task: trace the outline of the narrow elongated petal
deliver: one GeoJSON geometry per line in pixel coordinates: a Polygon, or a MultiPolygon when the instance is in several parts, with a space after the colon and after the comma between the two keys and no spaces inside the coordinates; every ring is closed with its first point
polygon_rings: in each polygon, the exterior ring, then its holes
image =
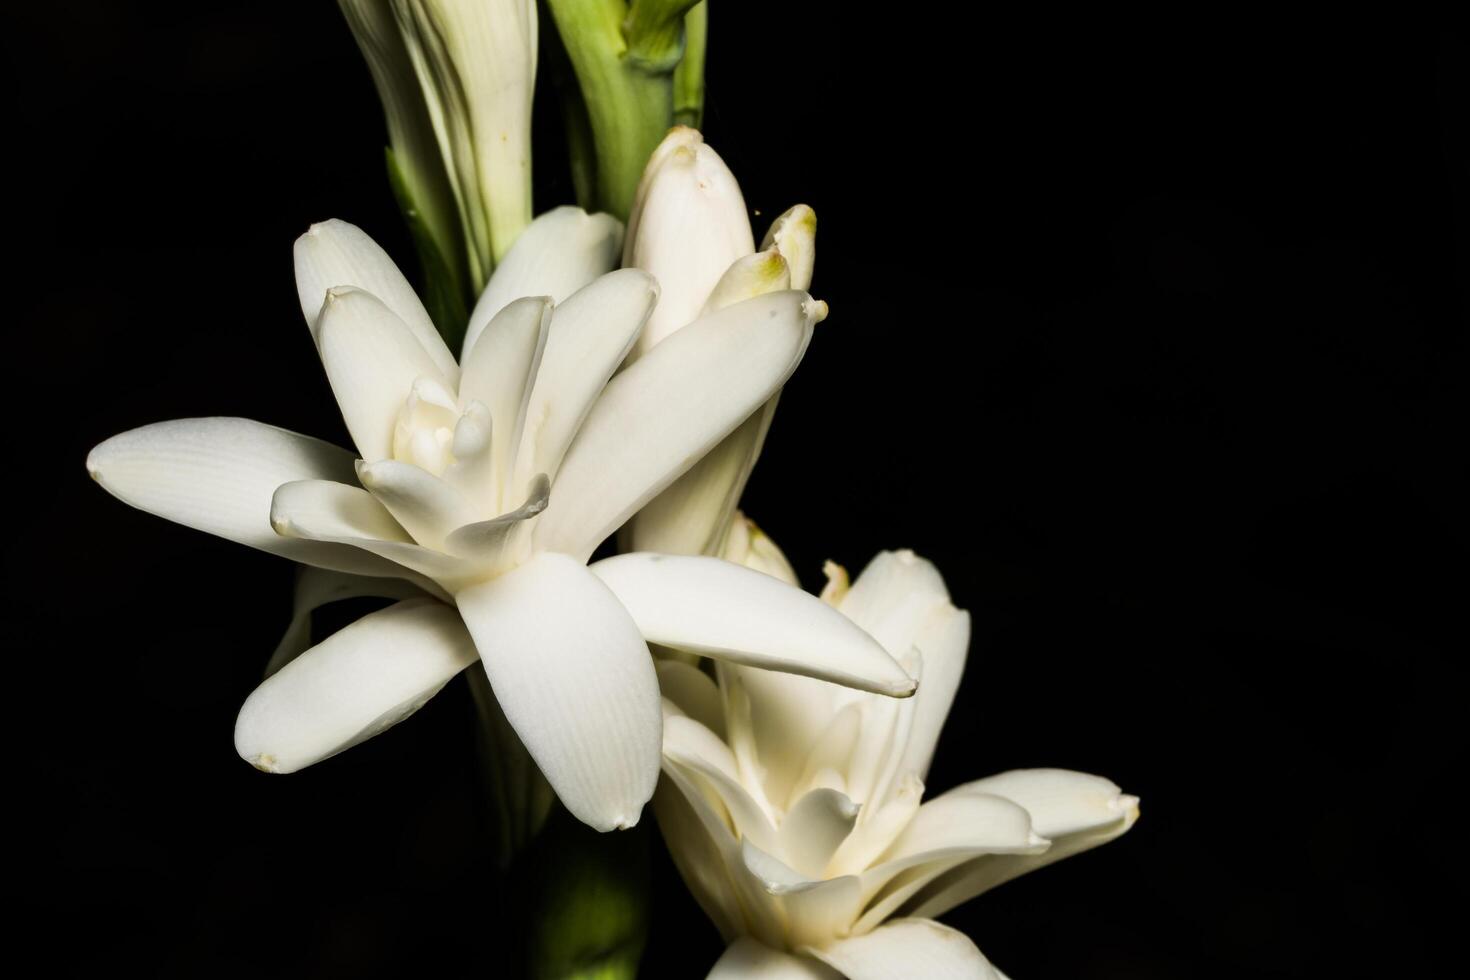
{"type": "Polygon", "coordinates": [[[672,764],[676,771],[680,769],[691,784],[702,784],[707,798],[719,804],[729,817],[740,837],[755,842],[757,846],[769,850],[779,849],[779,841],[770,816],[757,800],[753,798],[741,780],[738,763],[729,748],[707,729],[690,718],[671,716],[664,719],[664,756],[666,766],[672,764]]]}
{"type": "Polygon", "coordinates": [[[557,496],[541,519],[536,538],[545,548],[583,557],[743,421],[787,380],[804,352],[819,312],[818,305],[802,292],[781,292],[759,297],[714,313],[683,329],[611,380],[593,407],[566,456],[557,480],[557,496]]]}
{"type": "Polygon", "coordinates": [[[938,915],[1010,879],[1115,839],[1131,828],[1138,818],[1138,799],[1121,791],[1107,779],[1066,770],[1020,770],[963,785],[935,800],[975,793],[988,793],[1011,800],[1031,812],[1036,831],[1052,839],[1052,846],[1040,854],[988,855],[967,862],[930,881],[902,907],[906,915],[938,915]]]}
{"type": "Polygon", "coordinates": [[[605,274],[575,293],[556,308],[545,349],[527,408],[514,471],[517,488],[534,474],[545,473],[553,479],[575,434],[613,373],[623,361],[660,295],[658,285],[645,273],[631,268],[605,274]]]}
{"type": "Polygon", "coordinates": [[[799,957],[772,949],[749,937],[741,937],[729,946],[708,975],[707,980],[842,980],[841,975],[819,961],[808,957],[799,957]]]}
{"type": "Polygon", "coordinates": [[[404,601],[359,620],[284,666],[255,689],[241,709],[235,729],[235,745],[240,756],[266,772],[291,773],[361,742],[407,718],[443,687],[449,679],[476,660],[476,649],[452,607],[428,598],[404,601]]]}
{"type": "Polygon", "coordinates": [[[407,326],[380,300],[361,289],[330,289],[319,318],[318,341],[323,364],[346,423],[362,458],[371,462],[391,457],[395,424],[416,379],[423,377],[448,386],[446,379],[407,326]]]}
{"type": "Polygon", "coordinates": [[[819,600],[768,575],[715,558],[634,553],[596,562],[591,568],[618,597],[649,641],[742,664],[799,674],[898,698],[913,693],[916,684],[881,646],[848,619],[819,600]]]}
{"type": "Polygon", "coordinates": [[[953,703],[965,666],[970,634],[970,615],[947,604],[926,622],[913,641],[921,660],[920,688],[917,694],[911,728],[903,756],[897,768],[899,772],[917,772],[921,778],[927,775],[943,724],[953,703]]]}
{"type": "Polygon", "coordinates": [[[300,540],[348,545],[397,564],[395,573],[407,577],[438,595],[444,596],[444,590],[434,583],[444,583],[449,587],[473,573],[473,566],[461,559],[418,545],[369,492],[356,487],[330,481],[295,481],[278,487],[271,504],[271,525],[284,540],[300,540]]]}
{"type": "Polygon", "coordinates": [[[549,296],[558,304],[604,273],[616,268],[622,244],[622,225],[613,217],[604,213],[591,214],[572,206],[557,207],[539,216],[523,231],[499,264],[471,314],[464,344],[462,361],[467,361],[481,333],[496,314],[514,299],[529,296],[549,296]]]}
{"type": "Polygon", "coordinates": [[[310,647],[311,615],[315,610],[330,603],[354,598],[373,597],[405,599],[423,596],[423,590],[409,581],[392,578],[376,578],[350,574],[308,566],[299,566],[294,592],[292,618],[266,666],[264,674],[267,678],[310,647]]]}
{"type": "Polygon", "coordinates": [[[374,240],[355,225],[336,219],[315,224],[296,240],[294,251],[297,288],[303,313],[316,338],[318,331],[318,319],[329,289],[344,286],[358,288],[376,297],[405,324],[445,378],[452,382],[458,377],[458,368],[452,352],[447,348],[417,294],[394,262],[374,240]]]}
{"type": "MultiPolygon", "coordinates": [[[[504,306],[492,319],[464,362],[459,394],[462,401],[477,400],[487,407],[491,417],[494,483],[502,483],[513,465],[520,440],[526,411],[543,356],[552,320],[552,302],[548,296],[519,298],[504,306]]],[[[490,501],[491,508],[498,508],[502,501],[490,501]]]]}
{"type": "Polygon", "coordinates": [[[390,459],[371,463],[359,462],[355,470],[361,483],[373,496],[419,544],[441,551],[444,539],[455,529],[473,520],[475,515],[469,500],[455,487],[418,466],[390,459]]]}
{"type": "Polygon", "coordinates": [[[725,731],[722,700],[718,688],[713,680],[696,666],[676,660],[658,659],[655,664],[662,696],[691,718],[712,731],[718,737],[723,738],[725,731]]]}
{"type": "Polygon", "coordinates": [[[282,538],[271,528],[271,499],[277,487],[289,481],[313,479],[354,481],[352,453],[319,440],[251,420],[235,418],[197,418],[155,423],[114,436],[95,447],[86,459],[88,472],[105,490],[135,508],[261,550],[325,568],[376,576],[401,574],[393,565],[351,547],[282,538]]]}
{"type": "Polygon", "coordinates": [[[923,977],[927,980],[999,980],[999,976],[971,940],[961,932],[928,919],[911,918],[892,921],[867,934],[839,940],[824,949],[806,950],[852,980],[890,980],[895,977],[923,977]]]}
{"type": "Polygon", "coordinates": [[[633,827],[654,789],[659,767],[662,726],[657,681],[647,646],[618,600],[583,564],[561,555],[543,553],[510,573],[460,592],[455,599],[481,653],[488,677],[505,714],[568,810],[597,830],[633,827]]]}
{"type": "Polygon", "coordinates": [[[843,931],[852,923],[860,906],[861,889],[859,878],[849,875],[823,879],[805,876],[788,866],[747,839],[742,843],[742,854],[745,866],[760,882],[768,893],[777,897],[787,914],[789,940],[795,944],[824,944],[843,931]]]}

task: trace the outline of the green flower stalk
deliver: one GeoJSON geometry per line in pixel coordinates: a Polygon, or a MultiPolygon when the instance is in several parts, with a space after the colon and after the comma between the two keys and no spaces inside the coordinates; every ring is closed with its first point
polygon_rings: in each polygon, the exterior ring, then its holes
{"type": "Polygon", "coordinates": [[[593,150],[592,200],[581,202],[626,220],[632,208],[635,191],[648,158],[675,121],[697,122],[702,113],[704,52],[707,33],[706,3],[682,0],[546,0],[578,80],[582,104],[572,115],[585,114],[593,150]]]}

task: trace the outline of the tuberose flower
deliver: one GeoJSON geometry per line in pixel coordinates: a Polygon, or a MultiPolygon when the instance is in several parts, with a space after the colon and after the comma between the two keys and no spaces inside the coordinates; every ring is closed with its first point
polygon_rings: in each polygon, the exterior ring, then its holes
{"type": "MultiPolygon", "coordinates": [[[[635,198],[623,259],[624,267],[648,270],[661,284],[663,295],[633,352],[635,358],[713,310],[769,292],[810,288],[815,261],[816,215],[809,206],[796,204],[774,220],[757,252],[746,206],[735,176],[695,129],[674,126],[649,159],[635,198]]],[[[626,542],[632,549],[684,554],[720,554],[731,531],[736,505],[757,459],[777,404],[775,395],[734,432],[636,516],[629,524],[626,542]]]]}
{"type": "Polygon", "coordinates": [[[716,559],[630,555],[586,565],[597,545],[764,402],[795,368],[821,307],[798,289],[771,293],[710,313],[614,376],[659,298],[655,280],[637,269],[603,273],[621,230],[614,220],[563,207],[537,220],[507,253],[478,308],[461,362],[448,351],[416,295],[385,252],[357,227],[335,220],[316,225],[296,242],[297,281],[304,313],[357,453],[245,418],[188,419],[149,425],[106,440],[89,454],[88,470],[105,489],[136,508],[352,578],[316,579],[304,605],[345,592],[399,598],[302,653],[300,618],[272,673],[245,702],[237,721],[236,746],[241,756],[267,772],[293,772],[366,739],[410,715],[459,671],[479,660],[507,719],[569,811],[598,830],[634,825],[658,778],[662,722],[648,641],[748,664],[796,671],[903,697],[915,684],[874,639],[811,596],[755,571],[716,559]]]}
{"type": "MultiPolygon", "coordinates": [[[[954,607],[935,567],[910,552],[881,552],[849,587],[846,572],[829,563],[822,599],[876,638],[921,682],[917,696],[903,701],[874,697],[817,680],[717,664],[718,682],[689,663],[671,660],[658,663],[665,700],[664,776],[654,801],[660,827],[690,890],[731,945],[710,977],[833,977],[833,969],[854,980],[924,977],[1000,977],[967,937],[931,918],[1011,878],[1125,833],[1137,817],[1137,800],[1104,778],[1057,769],[1018,770],[976,780],[921,803],[923,781],[965,665],[970,616],[954,607]]],[[[785,563],[772,561],[769,538],[743,545],[757,566],[778,575],[785,563]]]]}

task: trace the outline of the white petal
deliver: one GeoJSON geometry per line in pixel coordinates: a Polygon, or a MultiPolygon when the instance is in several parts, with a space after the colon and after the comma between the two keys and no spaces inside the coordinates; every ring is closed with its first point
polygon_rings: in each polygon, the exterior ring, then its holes
{"type": "Polygon", "coordinates": [[[599,394],[628,352],[658,298],[658,285],[644,272],[626,268],[606,274],[576,292],[555,309],[544,352],[527,408],[516,461],[514,486],[519,486],[533,474],[546,473],[554,479],[566,451],[599,394]]]}
{"type": "Polygon", "coordinates": [[[421,376],[453,389],[406,325],[376,297],[359,289],[330,289],[319,319],[318,343],[326,373],[349,430],[363,460],[376,461],[391,457],[395,424],[414,383],[421,376]]]}
{"type": "Polygon", "coordinates": [[[114,436],[95,447],[87,458],[87,471],[105,490],[135,508],[220,537],[299,561],[336,570],[376,576],[401,575],[395,566],[351,547],[282,538],[271,528],[271,501],[277,486],[290,481],[312,479],[353,481],[353,454],[328,443],[244,418],[198,418],[155,423],[114,436]]]}
{"type": "Polygon", "coordinates": [[[863,918],[876,925],[923,885],[961,862],[982,855],[1007,854],[1041,854],[1051,842],[1034,831],[1029,813],[1017,804],[998,796],[976,793],[946,794],[922,805],[873,867],[862,872],[865,904],[881,891],[883,895],[878,913],[871,910],[863,918]]]}
{"type": "Polygon", "coordinates": [[[617,267],[622,243],[622,224],[610,215],[599,213],[590,215],[576,207],[564,206],[549,211],[536,218],[517,238],[510,251],[500,262],[470,316],[463,349],[466,362],[481,332],[494,316],[511,301],[525,296],[549,296],[558,304],[599,276],[617,267]]]}
{"type": "Polygon", "coordinates": [[[910,918],[892,921],[869,933],[840,940],[821,950],[806,950],[852,980],[891,980],[896,977],[922,977],[928,980],[998,980],[998,975],[970,939],[959,931],[927,919],[910,918]]]}
{"type": "Polygon", "coordinates": [[[703,781],[706,797],[720,803],[729,815],[739,836],[769,850],[779,849],[777,833],[769,815],[742,783],[738,765],[728,746],[705,727],[688,717],[672,716],[664,718],[664,742],[663,751],[666,763],[672,763],[687,770],[687,776],[696,776],[703,781]]]}
{"type": "Polygon", "coordinates": [[[909,915],[938,915],[1012,878],[1113,840],[1131,828],[1138,816],[1138,798],[1120,792],[1108,779],[1065,770],[1018,770],[963,785],[932,801],[975,793],[989,793],[1009,799],[1031,812],[1035,829],[1052,840],[1052,846],[1038,855],[988,855],[967,862],[929,882],[902,909],[909,915]]]}
{"type": "MultiPolygon", "coordinates": [[[[740,902],[730,876],[726,855],[739,848],[728,828],[720,825],[708,804],[701,801],[699,812],[673,779],[660,778],[652,803],[660,833],[681,876],[698,903],[724,938],[729,939],[746,931],[740,902]],[[713,834],[720,834],[718,843],[713,834]]],[[[759,899],[773,905],[766,895],[759,899]]]]}
{"type": "Polygon", "coordinates": [[[778,898],[787,915],[789,941],[795,945],[824,945],[848,930],[857,915],[861,899],[859,878],[849,875],[823,879],[816,879],[800,874],[747,839],[742,844],[742,856],[747,869],[759,879],[767,891],[778,898]]]}
{"type": "Polygon", "coordinates": [[[350,574],[309,566],[299,566],[294,591],[292,618],[265,668],[264,676],[268,677],[310,647],[311,615],[315,610],[330,603],[353,598],[372,597],[406,599],[424,595],[423,589],[406,580],[391,578],[376,578],[350,574]]]}
{"type": "Polygon", "coordinates": [[[620,599],[649,641],[746,665],[789,672],[896,697],[912,695],[916,684],[881,647],[851,621],[819,600],[768,575],[715,558],[637,553],[609,558],[590,567],[620,599]]]}
{"type": "Polygon", "coordinates": [[[442,594],[435,585],[422,582],[411,572],[450,586],[473,573],[474,567],[465,561],[416,544],[384,508],[366,490],[331,481],[298,481],[278,486],[271,505],[271,524],[284,540],[300,539],[353,546],[398,564],[397,572],[442,594]]]}
{"type": "MultiPolygon", "coordinates": [[[[775,577],[791,585],[800,587],[799,579],[786,556],[771,538],[767,535],[747,516],[736,511],[720,557],[775,577]]],[[[632,550],[660,550],[660,549],[636,549],[632,550]]]]}
{"type": "Polygon", "coordinates": [[[643,805],[652,795],[659,768],[662,725],[657,680],[647,646],[617,599],[583,564],[561,555],[543,554],[504,576],[460,592],[455,598],[480,651],[487,675],[505,714],[570,813],[599,831],[636,825],[643,805]]]}
{"type": "Polygon", "coordinates": [[[445,542],[447,552],[471,559],[480,565],[496,571],[507,570],[529,558],[531,518],[543,512],[549,500],[550,484],[545,475],[541,473],[531,481],[527,497],[520,507],[492,519],[463,525],[449,534],[445,542]]]}
{"type": "Polygon", "coordinates": [[[235,745],[240,756],[264,771],[284,773],[294,772],[372,737],[410,716],[458,672],[476,661],[476,650],[453,608],[435,599],[406,600],[357,621],[311,649],[265,680],[243,704],[235,728],[235,745]]]}
{"type": "Polygon", "coordinates": [[[946,603],[920,630],[913,642],[919,653],[921,665],[919,690],[916,695],[911,729],[902,759],[897,767],[900,772],[917,772],[921,778],[927,775],[942,727],[952,705],[965,667],[970,634],[970,617],[967,611],[955,609],[946,603]]]}
{"type": "Polygon", "coordinates": [[[711,678],[696,666],[675,660],[659,659],[655,663],[662,696],[672,702],[684,713],[722,738],[724,733],[723,705],[719,689],[711,678]]]}
{"type": "Polygon", "coordinates": [[[492,509],[499,508],[499,485],[505,482],[513,465],[535,379],[541,363],[552,320],[552,303],[548,297],[524,297],[505,305],[488,324],[475,347],[466,357],[459,392],[462,403],[477,399],[488,408],[491,417],[494,482],[492,509]]]}
{"type": "Polygon", "coordinates": [[[630,522],[631,536],[628,550],[661,552],[666,554],[717,555],[747,565],[749,540],[733,543],[729,540],[744,530],[736,527],[735,510],[764,442],[778,398],[774,396],[686,472],[636,514],[630,522]]]}
{"type": "Polygon", "coordinates": [[[454,529],[471,522],[475,516],[469,500],[454,486],[418,466],[390,459],[370,463],[359,461],[355,470],[362,485],[397,521],[418,543],[436,550],[441,550],[445,539],[454,529]]]}
{"type": "Polygon", "coordinates": [[[900,657],[912,646],[919,633],[939,611],[949,606],[949,596],[939,572],[932,563],[907,550],[881,552],[871,560],[846,593],[839,606],[842,612],[878,639],[892,653],[900,657]]]}
{"type": "Polygon", "coordinates": [[[814,272],[816,220],[815,212],[807,205],[798,204],[784,212],[773,221],[761,244],[761,250],[768,250],[774,246],[786,261],[789,268],[792,288],[809,289],[814,272]]]}
{"type": "Polygon", "coordinates": [[[382,248],[357,226],[335,218],[314,225],[296,240],[294,251],[297,287],[303,313],[316,338],[319,317],[328,290],[342,286],[355,287],[375,296],[406,325],[442,374],[452,382],[458,375],[458,369],[452,353],[444,343],[417,294],[397,266],[382,248]]]}
{"type": "Polygon", "coordinates": [[[701,312],[707,313],[766,293],[793,288],[790,270],[786,261],[777,249],[772,248],[740,257],[726,270],[710,294],[701,312]]]}
{"type": "Polygon", "coordinates": [[[832,856],[853,829],[860,808],[844,794],[830,789],[816,789],[802,795],[788,811],[779,827],[783,855],[793,868],[808,877],[821,878],[832,856]]]}
{"type": "Polygon", "coordinates": [[[675,130],[665,140],[667,146],[655,151],[640,185],[635,223],[630,230],[623,265],[647,270],[661,283],[661,299],[637,345],[639,357],[697,317],[713,289],[732,262],[756,250],[739,184],[718,154],[693,132],[675,130]]]}
{"type": "Polygon", "coordinates": [[[742,936],[729,946],[708,975],[707,980],[842,980],[841,976],[821,962],[805,957],[799,957],[774,950],[749,937],[742,936]]]}

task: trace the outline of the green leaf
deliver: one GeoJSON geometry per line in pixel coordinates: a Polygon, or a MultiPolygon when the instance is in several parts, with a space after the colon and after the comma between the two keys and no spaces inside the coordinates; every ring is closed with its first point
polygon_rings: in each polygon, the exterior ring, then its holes
{"type": "Polygon", "coordinates": [[[396,200],[407,222],[419,259],[423,281],[420,290],[430,317],[452,352],[458,352],[462,344],[468,321],[467,297],[459,271],[441,253],[421,212],[415,204],[407,181],[391,148],[385,148],[389,180],[396,200]]]}

